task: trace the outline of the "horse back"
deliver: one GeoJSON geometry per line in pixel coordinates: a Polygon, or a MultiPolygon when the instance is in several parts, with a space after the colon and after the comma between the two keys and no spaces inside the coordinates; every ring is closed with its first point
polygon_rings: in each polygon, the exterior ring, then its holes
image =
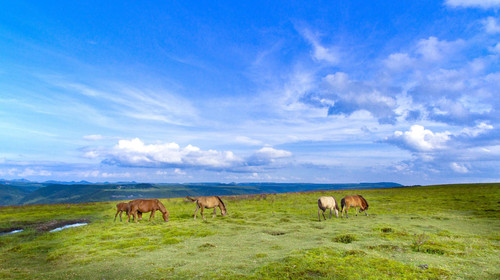
{"type": "Polygon", "coordinates": [[[136,211],[137,210],[144,213],[145,212],[149,212],[158,208],[158,202],[160,202],[156,199],[137,199],[130,202],[132,211],[136,211]]]}
{"type": "Polygon", "coordinates": [[[339,206],[336,200],[333,196],[323,196],[325,197],[320,197],[318,200],[318,207],[323,210],[328,209],[335,209],[339,210],[339,206]]]}

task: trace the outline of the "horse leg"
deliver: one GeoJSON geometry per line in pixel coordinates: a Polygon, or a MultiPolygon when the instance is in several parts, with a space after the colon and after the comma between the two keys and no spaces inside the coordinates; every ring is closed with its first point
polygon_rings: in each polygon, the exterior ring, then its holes
{"type": "Polygon", "coordinates": [[[115,215],[114,222],[116,222],[116,218],[119,212],[120,212],[120,222],[121,220],[121,213],[118,209],[115,215]]]}
{"type": "Polygon", "coordinates": [[[198,209],[200,208],[198,204],[197,203],[197,207],[194,213],[194,219],[196,219],[198,209]]]}
{"type": "Polygon", "coordinates": [[[331,220],[332,214],[332,209],[330,208],[329,220],[330,218],[331,220]]]}
{"type": "Polygon", "coordinates": [[[204,209],[206,207],[203,206],[201,207],[200,208],[200,213],[202,217],[203,220],[205,220],[204,213],[203,215],[204,209]]]}
{"type": "Polygon", "coordinates": [[[128,216],[127,223],[129,223],[131,215],[131,211],[128,211],[128,214],[127,212],[128,216]]]}
{"type": "MultiPolygon", "coordinates": [[[[120,216],[120,222],[122,222],[122,215],[123,211],[120,211],[119,218],[120,216]]],[[[115,218],[116,220],[116,215],[115,218]]]]}
{"type": "Polygon", "coordinates": [[[357,217],[358,215],[358,207],[355,207],[355,213],[357,217]]]}
{"type": "Polygon", "coordinates": [[[214,207],[213,216],[214,219],[216,216],[216,209],[218,208],[214,207]]]}
{"type": "Polygon", "coordinates": [[[154,220],[154,217],[156,210],[153,209],[151,212],[152,212],[148,221],[151,221],[152,217],[154,220]]]}

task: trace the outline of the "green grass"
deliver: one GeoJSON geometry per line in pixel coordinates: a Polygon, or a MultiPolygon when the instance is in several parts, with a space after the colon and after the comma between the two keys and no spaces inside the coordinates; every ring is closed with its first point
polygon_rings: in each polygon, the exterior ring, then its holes
{"type": "Polygon", "coordinates": [[[223,197],[228,208],[228,216],[212,218],[211,211],[206,211],[207,220],[193,220],[194,204],[178,199],[161,199],[171,214],[169,223],[164,223],[158,214],[155,220],[148,222],[148,213],[140,223],[113,222],[116,202],[79,204],[39,205],[0,208],[0,229],[23,227],[25,232],[0,236],[0,279],[134,279],[147,277],[151,279],[235,279],[500,279],[500,184],[473,184],[418,187],[408,188],[298,193],[261,196],[223,197]],[[368,216],[362,214],[355,216],[352,209],[348,219],[333,218],[318,223],[316,200],[319,196],[333,195],[338,201],[347,194],[362,194],[369,202],[368,216]],[[68,220],[87,219],[91,221],[89,225],[51,233],[36,231],[36,225],[55,220],[68,220]]]}

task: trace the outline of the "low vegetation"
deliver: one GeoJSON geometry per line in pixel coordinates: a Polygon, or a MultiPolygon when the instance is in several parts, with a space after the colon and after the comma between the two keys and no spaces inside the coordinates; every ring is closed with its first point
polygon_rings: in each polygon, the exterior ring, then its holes
{"type": "Polygon", "coordinates": [[[160,216],[148,223],[149,212],[140,223],[113,222],[116,202],[0,207],[0,233],[23,228],[22,232],[0,236],[0,279],[135,279],[147,277],[151,279],[235,279],[500,279],[500,184],[470,184],[384,189],[331,191],[262,195],[222,196],[228,209],[227,217],[221,217],[218,209],[216,218],[212,218],[211,211],[206,212],[207,220],[193,219],[195,205],[180,198],[160,200],[171,213],[169,223],[164,223],[160,216]],[[368,217],[363,214],[356,216],[351,208],[349,219],[333,218],[318,223],[316,200],[319,196],[332,195],[338,200],[350,194],[362,194],[369,202],[368,217]],[[87,225],[54,232],[48,231],[56,225],[67,224],[70,221],[87,221],[87,225]]]}

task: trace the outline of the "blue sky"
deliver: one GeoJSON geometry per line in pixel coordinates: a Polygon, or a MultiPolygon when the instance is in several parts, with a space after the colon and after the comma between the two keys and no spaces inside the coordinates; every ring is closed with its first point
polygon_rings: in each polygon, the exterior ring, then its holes
{"type": "Polygon", "coordinates": [[[404,184],[421,184],[500,181],[500,0],[448,0],[444,1],[251,1],[196,1],[192,2],[156,1],[86,1],[82,3],[63,3],[59,1],[9,1],[0,10],[0,178],[11,179],[87,181],[192,182],[302,182],[327,183],[392,181],[404,184]]]}

